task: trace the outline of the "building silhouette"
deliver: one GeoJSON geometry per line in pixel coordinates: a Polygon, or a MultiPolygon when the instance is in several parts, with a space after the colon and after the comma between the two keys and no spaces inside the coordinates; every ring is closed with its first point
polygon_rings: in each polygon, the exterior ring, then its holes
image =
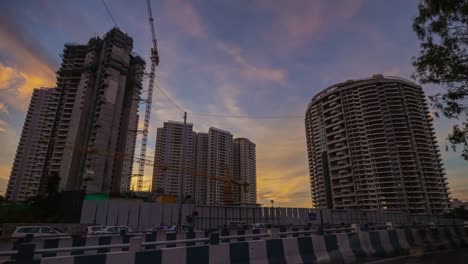
{"type": "Polygon", "coordinates": [[[439,214],[447,210],[449,206],[449,194],[431,118],[422,88],[415,83],[396,77],[385,77],[381,75],[375,75],[371,78],[348,81],[331,86],[314,96],[307,107],[305,120],[308,156],[313,206],[323,208],[350,209],[388,209],[403,210],[413,214],[424,214],[428,213],[439,214]]]}
{"type": "MultiPolygon", "coordinates": [[[[87,44],[66,44],[62,56],[62,63],[57,73],[57,88],[53,89],[53,104],[45,110],[47,132],[26,132],[30,129],[27,125],[28,118],[26,118],[23,134],[35,137],[40,133],[41,143],[46,145],[45,149],[41,149],[41,158],[33,165],[41,170],[35,170],[34,175],[25,177],[20,175],[21,170],[13,166],[7,193],[17,193],[16,186],[23,185],[17,180],[29,178],[39,179],[35,192],[31,191],[30,194],[37,193],[37,189],[47,176],[54,174],[60,175],[60,190],[76,190],[85,189],[87,193],[119,193],[129,190],[132,169],[138,120],[138,103],[145,63],[141,58],[133,53],[133,39],[115,27],[105,34],[103,38],[96,37],[89,40],[87,44]]],[[[33,95],[30,108],[35,110],[34,101],[38,97],[33,95]]],[[[17,155],[22,157],[21,139],[17,155]]]]}
{"type": "Polygon", "coordinates": [[[191,197],[196,204],[203,205],[256,205],[256,161],[255,144],[248,139],[242,138],[233,140],[233,136],[230,132],[218,128],[210,127],[208,133],[197,133],[192,130],[193,125],[188,123],[184,126],[183,122],[169,121],[164,123],[163,127],[157,130],[155,159],[154,161],[152,192],[180,197],[180,187],[181,175],[183,175],[183,197],[191,197]]]}
{"type": "Polygon", "coordinates": [[[235,185],[233,186],[234,192],[234,200],[242,204],[252,205],[256,203],[256,192],[257,188],[256,175],[256,145],[247,138],[236,138],[233,140],[234,154],[234,172],[233,177],[235,181],[247,183],[247,186],[235,185]]]}
{"type": "Polygon", "coordinates": [[[51,132],[53,121],[53,111],[56,107],[57,90],[50,88],[40,88],[34,89],[26,116],[12,168],[11,173],[6,192],[6,200],[24,201],[28,198],[36,196],[39,192],[41,183],[42,167],[44,163],[46,150],[47,150],[49,136],[51,132]]]}
{"type": "Polygon", "coordinates": [[[163,128],[157,128],[157,134],[153,173],[153,191],[157,191],[163,193],[180,197],[180,193],[181,175],[184,174],[184,196],[188,195],[193,196],[195,191],[194,181],[195,173],[195,147],[196,133],[192,131],[193,124],[188,123],[184,126],[183,122],[172,121],[164,122],[163,128]]]}

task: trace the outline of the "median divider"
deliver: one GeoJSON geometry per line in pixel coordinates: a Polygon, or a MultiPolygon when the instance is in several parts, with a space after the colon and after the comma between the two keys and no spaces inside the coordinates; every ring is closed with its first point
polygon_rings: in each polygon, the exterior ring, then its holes
{"type": "Polygon", "coordinates": [[[239,232],[237,236],[221,236],[217,233],[212,233],[209,238],[205,237],[198,237],[194,234],[182,236],[172,234],[163,241],[150,241],[141,237],[127,237],[126,241],[101,238],[86,241],[93,244],[77,247],[68,246],[56,247],[61,243],[54,240],[45,241],[38,249],[36,243],[29,243],[21,244],[15,252],[9,252],[16,255],[16,260],[12,260],[8,263],[43,263],[47,264],[64,263],[87,263],[91,264],[120,263],[269,263],[344,263],[362,261],[367,257],[383,257],[407,254],[409,250],[416,249],[434,250],[467,247],[467,237],[464,229],[449,227],[445,228],[420,230],[412,229],[395,229],[364,232],[355,232],[324,235],[318,235],[305,232],[301,233],[297,230],[288,232],[272,232],[272,238],[267,234],[263,234],[267,239],[246,241],[259,234],[243,234],[239,232]],[[85,255],[70,255],[70,252],[84,251],[85,255]],[[228,243],[222,241],[236,241],[228,243]]]}
{"type": "Polygon", "coordinates": [[[343,259],[346,263],[355,261],[356,257],[351,247],[351,242],[349,237],[348,234],[335,234],[339,250],[343,258],[343,259]]]}

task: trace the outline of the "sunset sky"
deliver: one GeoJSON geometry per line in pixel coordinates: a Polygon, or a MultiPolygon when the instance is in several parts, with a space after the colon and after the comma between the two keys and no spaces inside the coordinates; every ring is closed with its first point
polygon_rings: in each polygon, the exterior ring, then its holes
{"type": "MultiPolygon", "coordinates": [[[[413,72],[411,61],[419,52],[419,43],[412,29],[412,18],[417,15],[417,0],[376,1],[372,0],[320,0],[288,1],[264,0],[212,1],[152,0],[161,63],[157,70],[157,83],[175,102],[188,112],[188,122],[194,123],[194,131],[207,132],[210,126],[231,131],[235,137],[245,137],[257,144],[258,203],[268,204],[272,198],[277,206],[311,207],[311,200],[303,116],[308,102],[313,95],[332,84],[350,79],[365,78],[377,73],[409,78],[413,72]],[[238,116],[289,116],[281,119],[248,119],[201,116],[196,113],[238,116]]],[[[59,0],[1,0],[0,5],[0,147],[0,194],[4,194],[32,90],[37,87],[55,87],[55,73],[61,62],[60,55],[66,42],[86,43],[89,38],[102,35],[114,26],[100,0],[63,1],[59,0]]],[[[119,27],[134,39],[134,51],[146,59],[149,68],[149,53],[152,43],[147,19],[146,0],[105,0],[119,27]]],[[[445,152],[446,138],[453,121],[437,119],[435,125],[453,198],[468,200],[468,163],[461,158],[459,152],[445,152]]],[[[156,130],[166,120],[182,120],[182,112],[155,88],[150,132],[149,155],[153,156],[156,130]]],[[[147,168],[145,182],[149,185],[152,168],[147,168]]],[[[426,86],[426,94],[433,94],[439,88],[426,86]]]]}

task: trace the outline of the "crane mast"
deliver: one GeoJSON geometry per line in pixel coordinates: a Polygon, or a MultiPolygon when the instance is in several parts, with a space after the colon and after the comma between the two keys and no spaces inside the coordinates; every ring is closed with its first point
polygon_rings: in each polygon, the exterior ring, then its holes
{"type": "Polygon", "coordinates": [[[151,53],[150,57],[151,61],[151,67],[149,76],[149,80],[147,92],[147,99],[144,101],[146,105],[145,108],[144,122],[144,126],[142,131],[142,135],[141,148],[138,162],[139,168],[138,167],[137,184],[137,191],[142,191],[145,165],[147,144],[148,138],[148,133],[151,111],[152,100],[155,75],[156,66],[159,65],[159,56],[157,48],[157,43],[155,31],[154,26],[150,0],[147,0],[147,9],[149,18],[149,22],[151,31],[152,41],[153,45],[151,49],[151,53]]]}

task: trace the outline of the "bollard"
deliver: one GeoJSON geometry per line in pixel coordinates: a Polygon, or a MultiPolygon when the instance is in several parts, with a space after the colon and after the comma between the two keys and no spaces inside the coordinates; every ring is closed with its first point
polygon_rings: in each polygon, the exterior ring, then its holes
{"type": "MultiPolygon", "coordinates": [[[[152,242],[156,241],[157,234],[156,231],[154,231],[148,234],[146,234],[145,239],[146,242],[152,242]]],[[[156,249],[156,246],[154,245],[150,245],[152,246],[145,246],[145,250],[156,249]]]]}
{"type": "MultiPolygon", "coordinates": [[[[191,239],[195,239],[196,237],[196,233],[192,230],[191,232],[187,232],[186,234],[186,238],[187,240],[191,239]]],[[[194,246],[197,244],[194,242],[186,242],[186,246],[194,246]]]]}
{"type": "Polygon", "coordinates": [[[325,235],[324,234],[324,227],[323,226],[319,226],[317,229],[317,234],[321,236],[325,235]]]}
{"type": "MultiPolygon", "coordinates": [[[[245,235],[245,229],[238,229],[237,231],[237,235],[245,235]]],[[[241,242],[245,241],[245,238],[239,238],[237,239],[240,243],[241,242]]]]}
{"type": "Polygon", "coordinates": [[[270,229],[271,234],[271,238],[274,239],[274,238],[278,238],[278,232],[279,232],[278,228],[274,228],[270,229]]]}
{"type": "MultiPolygon", "coordinates": [[[[225,228],[221,230],[221,236],[230,236],[230,230],[225,228]]],[[[228,239],[225,239],[221,240],[221,243],[228,243],[231,241],[228,239]]]]}
{"type": "MultiPolygon", "coordinates": [[[[298,231],[300,230],[296,227],[294,227],[293,226],[292,231],[298,231]]],[[[293,237],[297,237],[300,235],[296,234],[293,234],[293,237]]]]}
{"type": "Polygon", "coordinates": [[[130,238],[129,247],[129,251],[131,252],[135,252],[142,251],[143,249],[141,244],[142,242],[142,237],[132,237],[130,238]]]}
{"type": "MultiPolygon", "coordinates": [[[[252,234],[260,234],[260,229],[253,229],[252,232],[252,234]]],[[[252,240],[260,240],[260,237],[253,237],[252,240]]]]}
{"type": "MultiPolygon", "coordinates": [[[[166,233],[166,240],[168,241],[172,240],[176,240],[177,238],[177,233],[175,232],[171,233],[166,233]]],[[[172,248],[178,246],[175,244],[167,244],[166,247],[168,248],[172,248]]]]}
{"type": "MultiPolygon", "coordinates": [[[[281,227],[280,227],[279,231],[282,232],[286,232],[287,230],[287,228],[283,226],[281,227]]],[[[285,235],[280,235],[280,238],[284,238],[288,236],[285,235]]]]}
{"type": "Polygon", "coordinates": [[[18,252],[16,256],[16,263],[21,264],[33,263],[35,247],[35,244],[20,244],[18,250],[18,252]]]}
{"type": "Polygon", "coordinates": [[[219,245],[219,233],[211,233],[210,236],[210,245],[219,245]]]}
{"type": "MultiPolygon", "coordinates": [[[[209,238],[210,236],[210,231],[205,230],[204,233],[204,238],[209,238]]],[[[204,242],[205,245],[208,245],[209,243],[209,241],[204,242]]]]}

